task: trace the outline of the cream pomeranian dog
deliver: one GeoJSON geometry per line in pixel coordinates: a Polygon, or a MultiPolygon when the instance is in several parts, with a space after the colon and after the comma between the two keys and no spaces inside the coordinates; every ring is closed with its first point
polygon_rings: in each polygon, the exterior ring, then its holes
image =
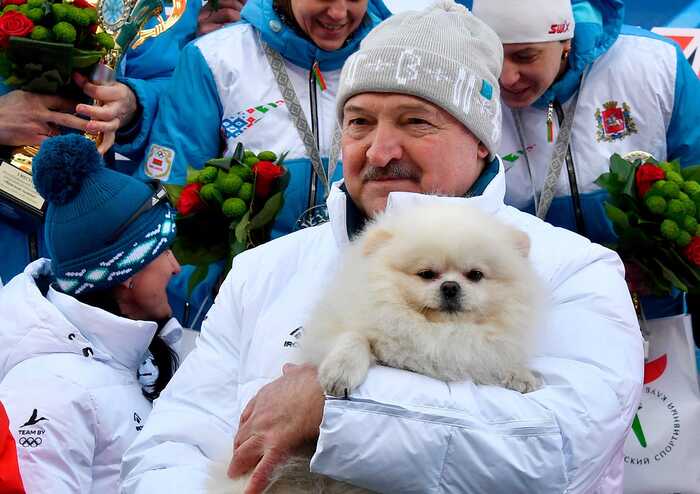
{"type": "MultiPolygon", "coordinates": [[[[444,381],[471,380],[477,384],[500,386],[524,393],[535,390],[539,383],[527,366],[544,302],[542,286],[528,260],[530,244],[528,235],[470,206],[447,201],[417,206],[379,215],[350,246],[337,273],[307,321],[300,344],[301,361],[318,365],[319,381],[328,395],[344,396],[363,382],[371,365],[376,363],[420,373],[444,381]]],[[[309,473],[309,457],[299,456],[278,470],[266,494],[310,493],[357,494],[369,491],[309,473]]],[[[242,492],[248,477],[237,480],[235,489],[229,484],[229,492],[242,492]]]]}

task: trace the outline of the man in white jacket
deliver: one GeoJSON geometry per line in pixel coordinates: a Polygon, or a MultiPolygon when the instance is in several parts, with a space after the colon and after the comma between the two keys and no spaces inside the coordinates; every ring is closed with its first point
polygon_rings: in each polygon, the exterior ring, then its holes
{"type": "Polygon", "coordinates": [[[328,200],[331,222],[291,234],[238,256],[204,325],[196,347],[163,393],[141,435],[126,454],[122,467],[123,493],[205,492],[212,461],[229,461],[233,447],[232,475],[255,469],[248,493],[262,492],[271,470],[301,444],[315,443],[312,470],[379,492],[417,493],[561,493],[622,492],[622,446],[637,407],[642,381],[643,355],[642,342],[618,255],[573,233],[556,228],[503,204],[505,183],[501,161],[494,153],[500,138],[500,104],[498,84],[503,49],[494,32],[450,0],[444,0],[425,12],[398,14],[375,28],[343,68],[337,106],[343,126],[344,183],[336,183],[328,200]],[[528,233],[532,242],[530,260],[551,291],[551,308],[531,367],[544,382],[542,389],[526,394],[470,382],[448,383],[380,365],[372,366],[365,382],[344,400],[323,396],[314,367],[288,365],[303,324],[351,238],[374,212],[420,202],[441,201],[433,194],[455,196],[528,233]]]}

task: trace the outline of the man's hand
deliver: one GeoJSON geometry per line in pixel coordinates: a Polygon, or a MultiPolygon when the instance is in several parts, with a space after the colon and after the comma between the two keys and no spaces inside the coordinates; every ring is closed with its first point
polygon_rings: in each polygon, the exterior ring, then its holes
{"type": "Polygon", "coordinates": [[[234,443],[233,460],[230,464],[228,474],[232,477],[240,476],[254,469],[245,494],[258,494],[264,490],[275,467],[285,462],[294,451],[308,442],[315,442],[318,437],[324,406],[324,394],[317,378],[317,370],[314,366],[286,364],[281,377],[263,387],[248,404],[241,415],[239,428],[234,443]]]}
{"type": "Polygon", "coordinates": [[[116,133],[120,128],[130,123],[138,108],[137,98],[131,89],[124,84],[118,82],[108,85],[99,85],[89,82],[87,78],[76,72],[74,79],[77,85],[91,98],[100,102],[100,105],[79,104],[76,109],[79,114],[87,116],[90,120],[86,127],[87,132],[94,134],[103,133],[103,140],[98,147],[98,151],[103,154],[114,144],[116,133]]]}
{"type": "Polygon", "coordinates": [[[218,0],[218,10],[213,10],[211,2],[201,8],[198,17],[197,35],[200,36],[216,30],[227,24],[240,20],[240,13],[247,0],[218,0]]]}
{"type": "Polygon", "coordinates": [[[86,127],[87,121],[72,114],[76,108],[76,102],[56,96],[35,94],[19,90],[14,90],[0,97],[0,144],[9,146],[38,145],[49,136],[57,135],[59,125],[83,131],[86,127]]]}

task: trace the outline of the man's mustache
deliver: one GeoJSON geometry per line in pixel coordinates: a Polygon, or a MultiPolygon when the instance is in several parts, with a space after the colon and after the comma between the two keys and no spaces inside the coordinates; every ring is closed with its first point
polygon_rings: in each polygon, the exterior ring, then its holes
{"type": "Polygon", "coordinates": [[[382,167],[368,166],[363,172],[361,181],[366,182],[374,180],[389,179],[403,179],[416,180],[420,178],[418,172],[413,167],[397,162],[391,162],[387,165],[382,167]]]}

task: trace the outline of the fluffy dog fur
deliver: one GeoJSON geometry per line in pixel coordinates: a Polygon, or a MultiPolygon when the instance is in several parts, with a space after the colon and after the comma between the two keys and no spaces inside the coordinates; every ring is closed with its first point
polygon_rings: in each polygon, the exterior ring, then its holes
{"type": "MultiPolygon", "coordinates": [[[[328,394],[341,397],[363,383],[370,366],[376,363],[412,371],[446,381],[471,380],[478,384],[501,386],[524,393],[536,389],[539,382],[526,366],[543,302],[541,286],[527,258],[530,244],[527,234],[506,225],[472,207],[454,203],[414,206],[397,213],[387,213],[376,219],[350,247],[337,274],[307,322],[300,345],[303,360],[319,366],[319,381],[328,394]]],[[[277,479],[266,493],[314,492],[356,494],[369,492],[308,474],[308,458],[300,457],[278,471],[277,479]]]]}

